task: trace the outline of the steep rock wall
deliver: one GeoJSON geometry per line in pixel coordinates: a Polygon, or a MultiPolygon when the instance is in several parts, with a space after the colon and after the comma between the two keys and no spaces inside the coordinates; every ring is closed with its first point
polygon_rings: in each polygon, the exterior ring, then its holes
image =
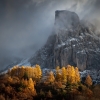
{"type": "Polygon", "coordinates": [[[48,39],[48,40],[44,46],[38,51],[36,53],[29,61],[31,64],[32,65],[36,64],[40,64],[42,68],[46,67],[49,68],[53,68],[57,66],[65,66],[69,64],[76,66],[81,70],[88,69],[100,69],[100,42],[99,37],[96,36],[95,31],[95,27],[91,24],[85,21],[81,21],[76,13],[64,10],[60,11],[56,11],[55,14],[55,25],[54,32],[48,39]]]}

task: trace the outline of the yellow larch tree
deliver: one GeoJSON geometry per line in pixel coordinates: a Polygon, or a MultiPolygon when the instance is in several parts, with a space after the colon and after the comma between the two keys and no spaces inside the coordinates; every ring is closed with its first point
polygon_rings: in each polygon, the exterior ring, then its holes
{"type": "Polygon", "coordinates": [[[61,74],[61,70],[59,66],[57,66],[56,69],[56,76],[55,77],[56,81],[61,81],[62,75],[61,74]]]}
{"type": "Polygon", "coordinates": [[[75,67],[75,83],[76,83],[80,82],[80,74],[78,68],[79,67],[75,67]]]}
{"type": "Polygon", "coordinates": [[[34,68],[32,66],[32,78],[34,78],[34,68]]]}
{"type": "Polygon", "coordinates": [[[28,78],[31,78],[29,77],[30,75],[30,67],[25,68],[27,69],[28,78]]]}
{"type": "Polygon", "coordinates": [[[33,78],[29,78],[28,83],[28,88],[32,90],[33,92],[35,90],[34,85],[34,83],[32,79],[33,78]]]}
{"type": "Polygon", "coordinates": [[[71,66],[69,64],[66,69],[67,78],[67,82],[71,83],[71,73],[72,75],[71,66]]]}
{"type": "Polygon", "coordinates": [[[37,68],[35,67],[33,67],[34,71],[33,70],[34,76],[33,78],[37,78],[38,72],[37,73],[37,68]]]}
{"type": "Polygon", "coordinates": [[[14,80],[10,77],[8,77],[7,81],[10,83],[14,80]]]}
{"type": "Polygon", "coordinates": [[[75,83],[75,70],[73,66],[71,66],[71,83],[75,83]]]}
{"type": "Polygon", "coordinates": [[[47,77],[47,81],[50,82],[54,82],[55,78],[53,73],[54,72],[50,71],[47,77]]]}
{"type": "Polygon", "coordinates": [[[28,86],[28,82],[26,78],[24,81],[25,86],[28,86]]]}
{"type": "Polygon", "coordinates": [[[85,83],[89,88],[92,84],[92,80],[90,76],[91,75],[87,75],[85,82],[85,83]]]}
{"type": "Polygon", "coordinates": [[[23,66],[22,65],[21,70],[20,74],[21,72],[21,77],[23,77],[25,72],[24,69],[26,68],[23,66]]]}
{"type": "Polygon", "coordinates": [[[42,74],[42,72],[40,66],[36,64],[35,68],[36,66],[36,73],[37,75],[36,74],[37,78],[41,78],[42,74]]]}
{"type": "Polygon", "coordinates": [[[19,73],[18,77],[21,79],[23,76],[22,70],[20,66],[19,69],[19,73]]]}
{"type": "Polygon", "coordinates": [[[31,66],[27,66],[28,68],[28,72],[29,78],[33,78],[31,76],[31,69],[32,67],[31,66]]]}
{"type": "Polygon", "coordinates": [[[16,66],[14,66],[11,70],[11,76],[17,75],[16,74],[16,66]]]}
{"type": "Polygon", "coordinates": [[[30,67],[30,77],[33,78],[33,67],[30,67]]]}
{"type": "Polygon", "coordinates": [[[67,82],[67,78],[66,71],[65,67],[62,67],[61,70],[61,74],[62,82],[66,83],[67,82]]]}
{"type": "Polygon", "coordinates": [[[27,75],[27,78],[40,79],[42,75],[42,71],[39,65],[34,66],[36,67],[26,66],[27,67],[21,66],[15,66],[10,70],[8,71],[8,75],[12,76],[16,76],[20,79],[24,78],[25,75],[27,75]]]}

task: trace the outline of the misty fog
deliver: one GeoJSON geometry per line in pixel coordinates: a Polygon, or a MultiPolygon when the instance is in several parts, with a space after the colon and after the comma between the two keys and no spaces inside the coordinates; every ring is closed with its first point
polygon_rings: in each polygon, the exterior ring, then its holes
{"type": "Polygon", "coordinates": [[[0,70],[4,69],[6,66],[18,60],[21,60],[30,57],[39,49],[44,45],[49,35],[52,34],[53,26],[54,26],[55,14],[55,10],[68,10],[76,12],[79,15],[80,19],[84,19],[89,21],[98,27],[96,28],[99,29],[100,23],[100,17],[99,19],[100,11],[100,0],[0,0],[0,70]]]}

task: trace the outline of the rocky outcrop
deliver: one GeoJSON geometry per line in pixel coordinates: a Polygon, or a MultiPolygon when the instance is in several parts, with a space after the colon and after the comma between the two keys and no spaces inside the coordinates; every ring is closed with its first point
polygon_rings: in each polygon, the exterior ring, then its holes
{"type": "Polygon", "coordinates": [[[64,10],[60,11],[56,11],[55,14],[55,24],[54,33],[49,37],[47,42],[43,48],[38,51],[37,52],[29,61],[31,64],[32,65],[37,64],[37,63],[41,65],[42,68],[46,67],[47,68],[53,68],[57,66],[65,66],[69,64],[76,66],[81,70],[88,69],[100,69],[100,42],[99,37],[96,36],[95,31],[95,27],[91,24],[87,22],[83,21],[81,21],[76,13],[64,10]]]}
{"type": "Polygon", "coordinates": [[[62,29],[60,28],[65,29],[70,29],[70,28],[74,30],[78,29],[79,25],[80,25],[80,23],[78,15],[74,12],[66,11],[67,10],[63,10],[59,11],[55,11],[55,24],[57,28],[62,29]]]}

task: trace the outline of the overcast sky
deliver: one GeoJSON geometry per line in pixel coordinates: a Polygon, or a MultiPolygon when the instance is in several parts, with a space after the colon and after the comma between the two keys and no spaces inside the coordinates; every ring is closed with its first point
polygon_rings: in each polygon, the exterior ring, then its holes
{"type": "Polygon", "coordinates": [[[96,22],[93,24],[97,25],[98,29],[100,28],[99,26],[100,18],[99,20],[100,10],[100,0],[0,0],[0,70],[3,69],[9,64],[17,60],[18,59],[23,59],[29,57],[34,54],[34,52],[40,48],[44,45],[48,37],[52,32],[52,29],[54,24],[55,14],[55,10],[67,10],[74,11],[79,15],[80,19],[84,19],[89,20],[92,22],[96,22]]]}

